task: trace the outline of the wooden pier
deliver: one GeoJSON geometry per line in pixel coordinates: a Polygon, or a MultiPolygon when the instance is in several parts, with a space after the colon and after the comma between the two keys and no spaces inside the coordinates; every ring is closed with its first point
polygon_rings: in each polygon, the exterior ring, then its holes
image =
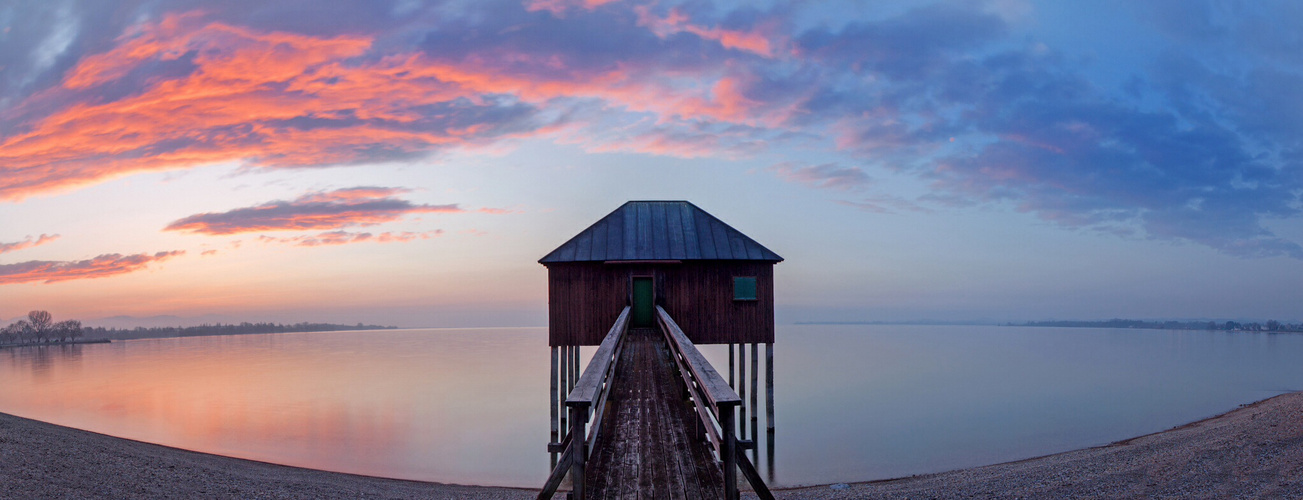
{"type": "Polygon", "coordinates": [[[708,444],[697,436],[696,426],[677,386],[668,347],[659,331],[648,327],[627,331],[619,365],[614,375],[612,394],[601,425],[608,432],[591,451],[584,489],[592,499],[650,498],[683,499],[718,497],[723,490],[722,473],[708,444]]]}
{"type": "Polygon", "coordinates": [[[759,344],[765,344],[766,448],[771,481],[773,476],[773,419],[774,267],[782,257],[688,201],[628,201],[539,260],[548,269],[549,339],[552,355],[552,438],[549,445],[554,467],[539,498],[550,498],[569,476],[572,498],[738,498],[739,472],[760,498],[772,498],[756,470],[759,417],[759,344]],[[699,352],[695,344],[728,344],[729,356],[726,380],[699,352]],[[598,346],[586,368],[580,372],[580,346],[598,346]]]}
{"type": "MultiPolygon", "coordinates": [[[[739,499],[738,476],[739,470],[760,498],[774,498],[743,450],[755,448],[754,440],[739,439],[735,417],[744,400],[706,360],[665,310],[656,306],[656,326],[651,328],[629,328],[630,310],[625,308],[565,398],[568,427],[561,440],[549,446],[560,458],[538,498],[550,499],[568,475],[571,480],[571,497],[576,499],[637,498],[704,498],[739,499]]],[[[573,356],[562,363],[569,367],[573,356]]]]}

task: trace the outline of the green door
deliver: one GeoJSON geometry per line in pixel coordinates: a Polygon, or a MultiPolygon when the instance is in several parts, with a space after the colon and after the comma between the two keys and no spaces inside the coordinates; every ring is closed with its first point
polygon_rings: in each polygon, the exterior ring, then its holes
{"type": "Polygon", "coordinates": [[[653,314],[654,309],[653,302],[653,290],[651,278],[633,278],[633,299],[631,315],[631,327],[651,327],[654,325],[653,314]]]}

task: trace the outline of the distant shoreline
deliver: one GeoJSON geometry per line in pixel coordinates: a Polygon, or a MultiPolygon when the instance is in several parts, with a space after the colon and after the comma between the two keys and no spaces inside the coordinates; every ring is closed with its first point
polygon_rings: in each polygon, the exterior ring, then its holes
{"type": "Polygon", "coordinates": [[[791,323],[795,325],[868,325],[891,326],[1000,326],[1004,323],[992,322],[964,321],[946,322],[948,321],[930,321],[920,320],[918,321],[800,321],[791,323]]]}
{"type": "Polygon", "coordinates": [[[0,349],[26,347],[38,347],[61,346],[69,345],[92,344],[101,344],[110,343],[111,339],[79,339],[81,340],[60,341],[37,343],[7,344],[0,344],[0,349]]]}
{"type": "Polygon", "coordinates": [[[139,327],[128,329],[124,328],[86,327],[82,329],[83,335],[88,338],[119,340],[128,340],[185,337],[253,334],[305,333],[318,332],[383,330],[396,330],[397,326],[367,325],[363,324],[351,325],[323,323],[310,323],[304,322],[292,324],[262,323],[251,323],[246,322],[235,324],[210,324],[186,327],[139,327]]]}
{"type": "Polygon", "coordinates": [[[1263,324],[1252,322],[1248,323],[1228,322],[1209,327],[1209,322],[1165,322],[1133,320],[1081,321],[1038,321],[1018,323],[1006,322],[954,321],[919,321],[799,321],[791,324],[798,325],[844,326],[989,326],[1016,327],[1073,328],[1192,331],[1214,331],[1244,333],[1263,333],[1274,334],[1303,333],[1303,324],[1283,324],[1279,326],[1288,328],[1264,328],[1263,324]]]}

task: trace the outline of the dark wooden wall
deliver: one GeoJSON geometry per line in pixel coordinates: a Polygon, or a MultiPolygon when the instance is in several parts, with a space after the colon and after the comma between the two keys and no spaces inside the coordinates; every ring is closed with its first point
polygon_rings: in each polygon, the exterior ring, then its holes
{"type": "Polygon", "coordinates": [[[773,263],[761,261],[686,261],[678,264],[609,264],[598,262],[549,263],[549,345],[598,345],[628,301],[631,276],[653,276],[657,304],[665,308],[693,342],[699,344],[744,343],[772,343],[774,338],[773,281],[773,263]],[[733,301],[733,280],[734,276],[755,276],[757,280],[757,301],[733,301]]]}

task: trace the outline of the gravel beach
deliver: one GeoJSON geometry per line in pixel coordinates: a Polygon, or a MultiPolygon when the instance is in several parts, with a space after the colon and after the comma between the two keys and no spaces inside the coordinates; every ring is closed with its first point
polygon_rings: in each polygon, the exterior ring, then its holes
{"type": "MultiPolygon", "coordinates": [[[[809,487],[774,491],[780,499],[901,498],[1303,498],[1303,393],[1291,393],[1249,405],[1224,414],[1166,431],[1098,447],[1003,464],[893,480],[809,487]]],[[[394,480],[304,469],[204,454],[117,438],[0,414],[0,498],[443,498],[498,499],[534,498],[535,490],[451,485],[394,480]]]]}

